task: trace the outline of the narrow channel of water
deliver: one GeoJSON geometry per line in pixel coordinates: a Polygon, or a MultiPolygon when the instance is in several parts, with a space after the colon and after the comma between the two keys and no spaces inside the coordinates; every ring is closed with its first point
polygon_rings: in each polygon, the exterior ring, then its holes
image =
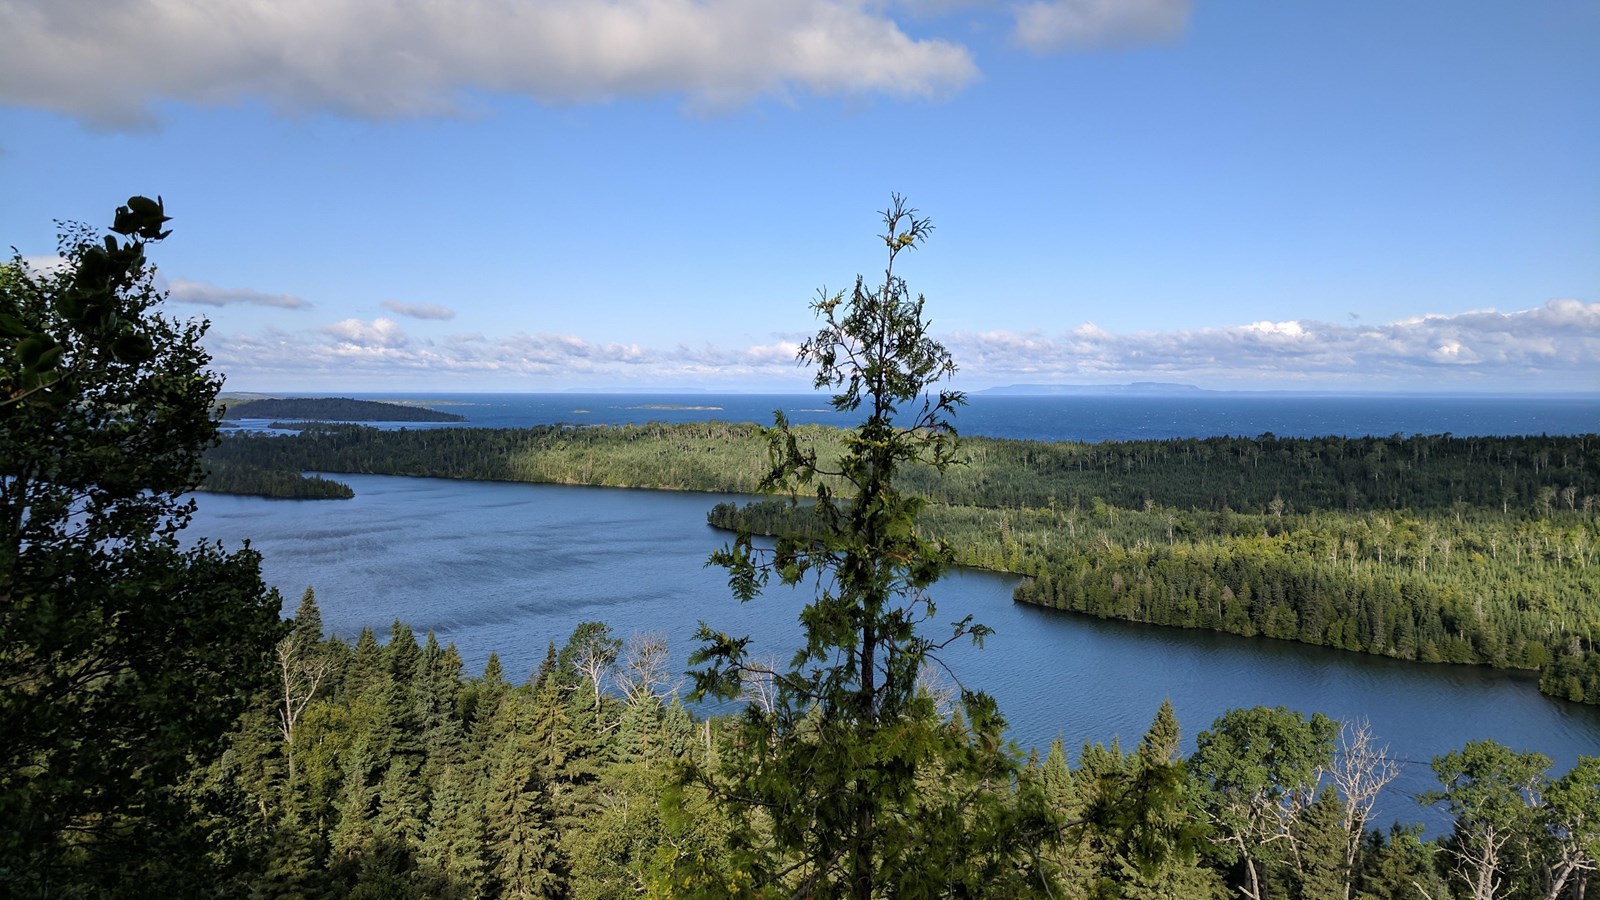
{"type": "MultiPolygon", "coordinates": [[[[727,537],[705,524],[705,512],[725,495],[341,475],[357,492],[352,501],[283,501],[201,494],[190,534],[236,546],[246,538],[263,553],[266,581],[279,587],[291,609],[308,584],[315,587],[327,627],[349,639],[367,625],[384,634],[395,617],[458,647],[471,673],[480,671],[491,650],[499,653],[510,677],[521,678],[581,621],[604,620],[619,636],[641,630],[667,633],[678,669],[683,671],[698,621],[728,633],[753,635],[758,652],[786,660],[799,632],[793,620],[804,598],[780,590],[744,605],[729,597],[724,573],[703,563],[727,537]]],[[[1547,754],[1564,770],[1580,754],[1600,754],[1600,708],[1557,702],[1538,694],[1533,678],[1486,669],[1412,664],[1291,643],[1110,622],[1013,603],[1011,578],[971,571],[954,573],[935,587],[941,623],[970,614],[996,630],[983,649],[954,647],[947,658],[956,678],[995,695],[1019,745],[1041,749],[1059,734],[1073,752],[1085,739],[1134,746],[1164,698],[1172,698],[1190,750],[1196,733],[1229,708],[1280,705],[1343,719],[1365,717],[1404,769],[1379,811],[1383,820],[1438,822],[1408,799],[1437,785],[1427,765],[1432,757],[1485,737],[1547,754]]]]}

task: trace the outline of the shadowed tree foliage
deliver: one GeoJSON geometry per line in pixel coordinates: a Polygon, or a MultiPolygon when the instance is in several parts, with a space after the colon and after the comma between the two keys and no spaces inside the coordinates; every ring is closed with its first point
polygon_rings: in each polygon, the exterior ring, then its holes
{"type": "Polygon", "coordinates": [[[212,408],[220,382],[199,342],[206,325],[164,318],[145,247],[167,236],[162,203],[135,196],[116,212],[113,234],[100,237],[80,226],[67,226],[60,242],[62,265],[47,272],[33,272],[20,259],[0,268],[0,723],[0,873],[10,894],[197,891],[204,880],[200,856],[177,863],[191,834],[188,802],[176,786],[197,760],[208,760],[248,699],[272,677],[272,649],[281,633],[278,596],[262,587],[257,554],[179,540],[193,507],[180,497],[198,483],[200,452],[217,440],[212,408]]]}
{"type": "MultiPolygon", "coordinates": [[[[841,856],[831,869],[807,855],[816,845],[779,848],[777,838],[848,805],[820,796],[854,783],[822,741],[854,742],[863,759],[904,759],[910,784],[878,811],[874,897],[1051,897],[1075,900],[1203,900],[1247,896],[1287,900],[1455,900],[1478,895],[1503,900],[1582,900],[1591,880],[1600,827],[1600,759],[1582,756],[1572,771],[1552,781],[1538,756],[1479,744],[1437,759],[1450,832],[1436,843],[1416,828],[1364,833],[1351,851],[1351,806],[1367,794],[1345,768],[1356,751],[1348,740],[1329,769],[1333,722],[1280,709],[1231,710],[1199,738],[1196,755],[1183,759],[1177,716],[1165,703],[1135,749],[1086,741],[1074,769],[1060,740],[1022,766],[1000,749],[991,725],[968,726],[965,714],[908,704],[916,713],[879,725],[897,745],[886,752],[829,722],[817,703],[795,718],[788,745],[753,729],[751,713],[696,721],[680,703],[614,680],[598,699],[590,675],[560,660],[615,640],[601,623],[583,623],[560,652],[553,642],[536,676],[518,687],[506,684],[496,658],[472,679],[431,636],[418,650],[398,626],[396,655],[418,654],[408,701],[427,711],[412,721],[395,714],[396,685],[382,646],[366,630],[353,650],[334,637],[307,648],[332,666],[295,730],[299,776],[287,785],[278,691],[263,692],[238,726],[229,753],[206,769],[209,797],[245,801],[216,811],[230,824],[212,853],[244,853],[250,863],[211,895],[261,897],[563,897],[591,900],[645,896],[842,896],[852,888],[841,856]],[[410,740],[401,734],[434,717],[438,720],[410,740]],[[1493,866],[1482,866],[1487,837],[1493,839],[1493,866]],[[779,780],[793,773],[823,785],[779,780]],[[792,746],[812,757],[786,757],[792,746]]],[[[314,635],[315,605],[304,602],[297,631],[314,635]]],[[[767,722],[779,721],[780,708],[750,697],[767,722]]]]}

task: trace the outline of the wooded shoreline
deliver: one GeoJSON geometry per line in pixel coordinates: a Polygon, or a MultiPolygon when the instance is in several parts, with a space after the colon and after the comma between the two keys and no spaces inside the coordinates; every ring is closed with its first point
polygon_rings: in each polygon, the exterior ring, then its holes
{"type": "MultiPolygon", "coordinates": [[[[904,488],[925,499],[920,529],[950,546],[961,565],[1024,575],[1015,599],[1107,618],[1277,638],[1415,661],[1459,663],[1538,671],[1542,691],[1571,701],[1600,703],[1600,657],[1592,648],[1600,627],[1600,439],[1593,435],[1485,437],[1426,436],[1282,438],[1266,436],[1081,444],[966,438],[959,449],[962,464],[940,476],[914,467],[903,473],[904,488]]],[[[755,494],[767,464],[767,442],[755,424],[702,423],[589,428],[380,430],[352,425],[311,426],[296,436],[232,435],[207,454],[208,490],[273,496],[349,496],[347,487],[329,479],[302,479],[304,470],[755,494]]],[[[718,527],[767,534],[803,533],[807,526],[781,501],[763,500],[738,508],[720,504],[707,515],[718,527]]],[[[797,430],[826,467],[843,449],[848,432],[808,425],[797,430]]]]}

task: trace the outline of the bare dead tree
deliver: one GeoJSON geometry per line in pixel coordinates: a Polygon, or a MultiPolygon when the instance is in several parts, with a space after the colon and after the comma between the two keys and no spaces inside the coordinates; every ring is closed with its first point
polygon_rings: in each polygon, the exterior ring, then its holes
{"type": "Polygon", "coordinates": [[[1571,896],[1582,899],[1590,876],[1600,865],[1596,850],[1600,845],[1600,757],[1580,756],[1576,765],[1568,773],[1547,786],[1543,796],[1546,833],[1551,842],[1550,858],[1545,862],[1546,884],[1544,900],[1556,900],[1572,885],[1571,896]]]}
{"type": "Polygon", "coordinates": [[[1581,899],[1586,891],[1588,874],[1596,870],[1596,860],[1579,844],[1564,841],[1557,844],[1557,857],[1546,864],[1549,873],[1547,889],[1543,900],[1558,900],[1570,882],[1576,886],[1573,896],[1581,899]]]}
{"type": "Polygon", "coordinates": [[[1348,900],[1351,890],[1350,877],[1377,798],[1381,792],[1399,773],[1399,765],[1387,755],[1388,746],[1375,746],[1369,720],[1363,719],[1341,722],[1339,738],[1340,749],[1328,774],[1344,803],[1345,852],[1343,873],[1344,897],[1348,900]]]}
{"type": "Polygon", "coordinates": [[[777,658],[769,656],[748,665],[743,671],[739,701],[756,705],[765,713],[770,715],[776,710],[777,696],[777,658]]]}
{"type": "Polygon", "coordinates": [[[594,709],[599,710],[604,692],[604,685],[608,677],[615,678],[618,655],[623,643],[612,637],[607,627],[600,623],[584,623],[574,635],[574,640],[577,644],[572,660],[574,666],[590,683],[593,693],[594,709]]]}
{"type": "Polygon", "coordinates": [[[314,698],[318,687],[331,669],[332,663],[316,643],[301,632],[295,632],[284,638],[277,644],[276,653],[281,678],[282,702],[279,712],[280,730],[284,739],[289,781],[293,781],[295,775],[294,730],[305,709],[314,698]]]}
{"type": "Polygon", "coordinates": [[[1476,830],[1471,841],[1462,841],[1452,852],[1451,872],[1469,886],[1472,900],[1494,900],[1504,882],[1504,878],[1500,871],[1504,849],[1511,839],[1511,834],[1492,825],[1484,824],[1476,830]]]}
{"type": "Polygon", "coordinates": [[[944,671],[930,663],[925,663],[918,673],[916,683],[917,692],[926,692],[933,701],[940,716],[948,719],[957,708],[957,702],[959,698],[959,690],[957,685],[953,684],[944,671]]]}
{"type": "Polygon", "coordinates": [[[663,632],[637,632],[628,637],[622,658],[622,664],[615,677],[627,703],[631,705],[650,699],[656,702],[663,702],[677,692],[680,683],[669,671],[669,656],[667,638],[663,632]]]}

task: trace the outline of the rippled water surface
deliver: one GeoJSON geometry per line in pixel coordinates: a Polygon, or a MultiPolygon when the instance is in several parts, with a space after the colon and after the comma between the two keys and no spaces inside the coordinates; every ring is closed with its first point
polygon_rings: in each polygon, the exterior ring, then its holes
{"type": "MultiPolygon", "coordinates": [[[[497,650],[510,676],[521,678],[581,621],[604,620],[619,634],[651,630],[669,635],[679,671],[685,668],[697,622],[755,638],[756,651],[785,659],[796,643],[799,597],[779,590],[745,605],[730,598],[724,573],[703,563],[726,537],[705,524],[705,513],[722,495],[340,475],[357,493],[351,501],[281,501],[202,494],[191,533],[236,545],[246,537],[263,553],[265,577],[293,604],[308,585],[315,585],[327,627],[347,639],[369,625],[383,633],[395,617],[456,644],[473,673],[497,650]]],[[[947,656],[955,677],[995,695],[1020,745],[1041,748],[1059,734],[1073,750],[1086,739],[1134,745],[1165,697],[1172,699],[1191,750],[1194,734],[1229,708],[1276,704],[1343,718],[1365,717],[1394,756],[1409,762],[1380,812],[1389,818],[1424,819],[1407,796],[1435,786],[1425,762],[1470,740],[1492,738],[1517,748],[1540,750],[1566,768],[1578,754],[1600,754],[1600,709],[1549,700],[1529,677],[1483,669],[1409,664],[1295,644],[1109,622],[1012,603],[1010,577],[960,571],[935,587],[941,622],[971,614],[997,631],[982,650],[963,646],[947,656]]]]}

